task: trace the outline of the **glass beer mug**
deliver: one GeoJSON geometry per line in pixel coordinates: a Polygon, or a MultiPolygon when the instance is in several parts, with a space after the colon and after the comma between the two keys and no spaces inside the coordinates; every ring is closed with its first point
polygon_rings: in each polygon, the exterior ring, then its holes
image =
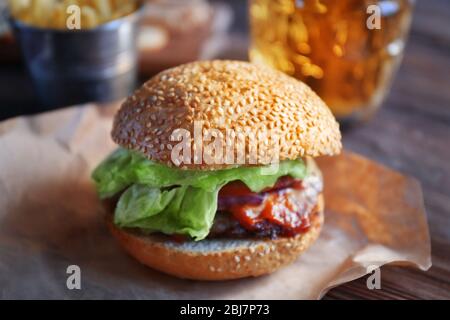
{"type": "Polygon", "coordinates": [[[369,118],[380,105],[386,94],[401,58],[410,24],[414,0],[249,0],[251,36],[250,61],[257,63],[263,63],[278,69],[307,83],[328,105],[340,121],[364,120],[369,118]]]}

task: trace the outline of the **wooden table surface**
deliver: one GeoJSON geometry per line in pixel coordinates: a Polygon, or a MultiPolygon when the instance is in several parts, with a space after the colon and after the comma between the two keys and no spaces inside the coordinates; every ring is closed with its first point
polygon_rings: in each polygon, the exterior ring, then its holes
{"type": "MultiPolygon", "coordinates": [[[[344,131],[344,146],[399,171],[417,178],[422,183],[431,237],[433,267],[425,273],[412,268],[386,266],[381,269],[381,290],[367,290],[365,277],[332,289],[324,299],[450,299],[450,0],[423,0],[417,2],[412,28],[404,59],[391,91],[382,108],[369,123],[344,131]]],[[[19,114],[26,114],[38,112],[30,81],[20,65],[0,65],[0,119],[19,114]]],[[[231,38],[229,50],[221,55],[225,58],[246,58],[246,50],[245,21],[240,18],[233,30],[241,32],[231,38]]],[[[239,17],[244,17],[245,4],[238,4],[234,1],[239,17]]]]}

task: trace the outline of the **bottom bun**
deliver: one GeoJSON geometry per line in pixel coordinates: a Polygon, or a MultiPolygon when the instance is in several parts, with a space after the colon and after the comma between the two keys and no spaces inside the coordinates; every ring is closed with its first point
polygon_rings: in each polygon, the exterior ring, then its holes
{"type": "Polygon", "coordinates": [[[317,239],[324,221],[323,212],[323,197],[321,194],[312,216],[311,227],[304,233],[291,238],[280,238],[273,240],[247,239],[208,239],[197,241],[176,242],[164,235],[145,235],[129,229],[121,229],[114,225],[112,213],[107,215],[107,223],[111,232],[125,250],[132,256],[145,265],[165,273],[185,279],[208,280],[225,280],[259,276],[273,272],[283,266],[291,263],[317,239]]]}

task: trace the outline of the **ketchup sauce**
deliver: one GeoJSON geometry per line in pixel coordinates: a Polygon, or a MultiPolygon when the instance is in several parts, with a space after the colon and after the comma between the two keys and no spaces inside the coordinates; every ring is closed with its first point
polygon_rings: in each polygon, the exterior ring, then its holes
{"type": "Polygon", "coordinates": [[[286,176],[279,179],[273,187],[264,189],[261,193],[253,193],[242,181],[236,181],[226,184],[219,192],[219,197],[257,197],[263,195],[264,197],[261,204],[236,204],[232,205],[227,209],[240,224],[246,229],[250,231],[257,231],[261,225],[269,223],[281,227],[283,236],[291,236],[306,231],[310,225],[309,215],[307,214],[307,208],[300,203],[296,203],[293,191],[303,189],[301,180],[286,176]]]}

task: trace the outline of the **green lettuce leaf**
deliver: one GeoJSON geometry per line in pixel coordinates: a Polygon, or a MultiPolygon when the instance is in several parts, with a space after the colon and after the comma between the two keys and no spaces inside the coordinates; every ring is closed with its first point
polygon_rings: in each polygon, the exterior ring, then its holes
{"type": "Polygon", "coordinates": [[[107,198],[123,191],[116,208],[114,221],[120,227],[135,227],[150,232],[157,231],[169,234],[186,234],[199,241],[206,237],[212,225],[217,207],[218,192],[222,186],[231,181],[239,180],[246,184],[252,191],[258,192],[267,187],[272,187],[281,176],[288,175],[301,179],[306,175],[306,168],[302,160],[293,160],[283,161],[273,167],[268,166],[236,167],[231,169],[210,171],[186,170],[170,167],[150,161],[138,153],[119,148],[106,159],[94,170],[92,177],[101,198],[107,198]]]}
{"type": "Polygon", "coordinates": [[[260,192],[263,188],[273,186],[278,178],[284,175],[289,175],[300,179],[305,176],[306,170],[304,163],[300,160],[293,160],[283,161],[273,168],[266,166],[239,167],[223,170],[210,171],[190,170],[183,170],[176,168],[167,166],[150,161],[138,153],[121,148],[119,148],[100,164],[94,171],[92,177],[96,185],[99,194],[101,198],[108,198],[121,191],[132,184],[137,183],[159,188],[170,187],[175,185],[184,186],[191,186],[209,191],[217,190],[217,186],[221,186],[231,181],[240,180],[246,184],[253,192],[260,192]]]}
{"type": "Polygon", "coordinates": [[[162,191],[158,188],[151,187],[140,184],[134,184],[124,192],[120,198],[116,209],[114,221],[118,226],[125,227],[136,227],[148,232],[158,231],[167,234],[181,234],[188,235],[197,240],[201,240],[207,236],[213,223],[217,207],[217,191],[210,192],[197,188],[187,186],[177,187],[168,191],[162,191]]]}

